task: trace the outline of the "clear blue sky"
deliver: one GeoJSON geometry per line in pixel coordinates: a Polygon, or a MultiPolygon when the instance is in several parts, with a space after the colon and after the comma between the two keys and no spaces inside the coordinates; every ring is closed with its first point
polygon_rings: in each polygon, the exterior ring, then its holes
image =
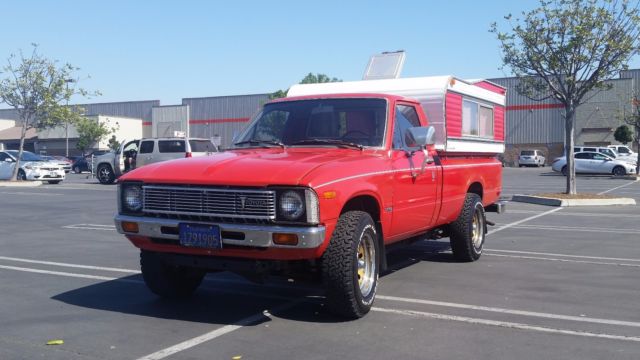
{"type": "MultiPolygon", "coordinates": [[[[163,105],[178,104],[182,98],[263,93],[287,88],[310,72],[322,73],[345,80],[359,80],[371,54],[402,49],[408,53],[402,76],[421,76],[451,74],[464,78],[491,78],[511,75],[500,70],[500,52],[494,35],[488,32],[491,22],[502,20],[503,15],[533,8],[538,4],[537,0],[442,1],[337,1],[329,0],[307,1],[125,1],[47,1],[16,0],[2,3],[0,61],[19,49],[30,51],[30,43],[39,43],[42,55],[81,67],[81,87],[102,92],[101,97],[75,102],[105,102],[159,99],[163,105]]],[[[639,67],[635,59],[631,67],[639,67]]]]}

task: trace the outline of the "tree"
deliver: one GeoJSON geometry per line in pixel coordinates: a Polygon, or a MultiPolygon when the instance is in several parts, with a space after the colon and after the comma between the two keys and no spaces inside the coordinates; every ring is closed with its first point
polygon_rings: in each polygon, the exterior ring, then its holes
{"type": "MultiPolygon", "coordinates": [[[[309,73],[298,83],[303,84],[319,83],[336,82],[341,82],[342,80],[335,77],[331,78],[327,75],[318,73],[318,74],[309,73]]],[[[278,90],[268,96],[270,100],[286,97],[289,90],[278,90]]]]}
{"type": "Polygon", "coordinates": [[[115,135],[112,135],[108,142],[108,145],[109,149],[110,149],[117,152],[119,150],[121,143],[117,140],[115,135]]]}
{"type": "Polygon", "coordinates": [[[496,34],[502,50],[503,68],[509,68],[520,79],[520,85],[516,88],[518,92],[534,100],[554,99],[563,105],[563,115],[565,122],[565,154],[569,171],[566,182],[566,194],[576,194],[575,173],[575,164],[573,156],[574,140],[574,128],[576,109],[588,99],[584,97],[592,90],[607,89],[606,81],[616,77],[620,71],[626,68],[629,60],[638,53],[640,46],[640,11],[636,2],[631,6],[628,0],[541,0],[539,8],[526,12],[522,12],[522,19],[514,18],[510,15],[505,17],[512,27],[509,32],[500,32],[496,23],[492,24],[490,31],[496,34]]]}
{"type": "Polygon", "coordinates": [[[626,145],[628,143],[633,141],[633,134],[632,132],[627,125],[622,125],[615,129],[614,136],[615,140],[621,143],[626,145]]]}
{"type": "Polygon", "coordinates": [[[78,139],[76,144],[76,148],[81,151],[84,157],[85,149],[92,147],[95,143],[100,141],[110,134],[111,134],[117,129],[113,128],[109,128],[106,124],[90,118],[83,118],[75,122],[75,126],[78,133],[78,139]]]}
{"type": "Polygon", "coordinates": [[[72,94],[89,95],[84,89],[67,86],[72,78],[77,84],[77,79],[73,77],[75,72],[79,69],[69,64],[60,65],[57,61],[48,59],[39,54],[37,45],[33,44],[33,49],[31,55],[27,57],[20,51],[18,56],[11,54],[7,60],[7,64],[3,68],[4,78],[0,78],[0,103],[4,102],[16,110],[22,126],[18,157],[10,180],[15,181],[17,176],[23,151],[26,132],[30,129],[44,129],[61,125],[66,121],[75,122],[80,116],[78,108],[60,105],[64,102],[68,102],[72,94]]]}

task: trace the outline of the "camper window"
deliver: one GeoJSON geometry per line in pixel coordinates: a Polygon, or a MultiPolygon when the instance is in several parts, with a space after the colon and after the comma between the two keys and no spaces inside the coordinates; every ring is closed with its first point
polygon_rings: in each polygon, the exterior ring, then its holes
{"type": "Polygon", "coordinates": [[[477,136],[491,138],[493,137],[494,129],[494,119],[493,108],[466,99],[463,101],[462,124],[462,136],[477,136]]]}

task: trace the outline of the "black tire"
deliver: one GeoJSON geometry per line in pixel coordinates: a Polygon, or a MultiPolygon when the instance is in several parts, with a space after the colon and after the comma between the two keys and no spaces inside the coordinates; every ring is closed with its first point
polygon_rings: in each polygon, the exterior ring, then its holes
{"type": "Polygon", "coordinates": [[[18,172],[17,176],[17,180],[27,181],[26,175],[26,173],[21,169],[19,169],[18,172]]]}
{"type": "Polygon", "coordinates": [[[567,176],[568,172],[567,166],[563,166],[561,170],[562,175],[567,176]]]}
{"type": "Polygon", "coordinates": [[[81,170],[79,166],[75,166],[73,169],[73,172],[76,174],[80,174],[81,172],[81,170]]]}
{"type": "Polygon", "coordinates": [[[180,299],[189,297],[195,292],[203,280],[205,273],[203,270],[170,265],[165,263],[157,253],[142,250],[140,256],[141,269],[144,281],[148,288],[155,294],[161,297],[173,299],[180,299]]]}
{"type": "Polygon", "coordinates": [[[612,173],[615,176],[623,176],[627,174],[625,168],[621,166],[617,166],[613,168],[612,173]]]}
{"type": "Polygon", "coordinates": [[[374,301],[377,289],[381,254],[379,249],[378,234],[373,220],[368,213],[361,211],[350,211],[341,215],[328,247],[322,257],[322,274],[326,295],[327,309],[333,313],[351,319],[361,318],[370,310],[374,301]]]}
{"type": "Polygon", "coordinates": [[[96,176],[101,184],[112,184],[115,180],[115,175],[110,165],[106,164],[102,164],[100,165],[99,165],[96,172],[97,172],[96,176]]]}
{"type": "Polygon", "coordinates": [[[457,219],[450,225],[450,243],[454,257],[459,261],[466,262],[470,262],[478,260],[481,256],[486,234],[486,224],[484,208],[480,196],[473,193],[467,193],[461,212],[457,219]]]}
{"type": "Polygon", "coordinates": [[[58,184],[62,181],[60,180],[49,180],[48,183],[51,184],[58,184]]]}

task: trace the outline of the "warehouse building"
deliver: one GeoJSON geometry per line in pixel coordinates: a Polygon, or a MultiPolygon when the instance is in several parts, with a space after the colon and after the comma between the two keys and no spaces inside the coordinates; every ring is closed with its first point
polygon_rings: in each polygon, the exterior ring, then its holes
{"type": "MultiPolygon", "coordinates": [[[[269,98],[269,94],[191,98],[184,98],[179,105],[161,105],[159,100],[81,104],[86,114],[97,116],[109,116],[139,120],[142,125],[142,137],[167,137],[181,135],[211,139],[223,148],[230,147],[234,138],[247,124],[251,118],[269,98]]],[[[507,88],[506,139],[507,149],[504,161],[515,165],[520,149],[538,149],[543,151],[549,160],[562,155],[564,144],[564,122],[562,105],[552,100],[535,101],[519,94],[516,89],[518,78],[496,78],[488,80],[507,88]]],[[[621,72],[620,78],[609,81],[610,89],[592,92],[586,96],[587,102],[579,107],[576,118],[575,144],[604,146],[617,143],[613,136],[615,129],[623,124],[622,114],[632,112],[631,99],[636,92],[640,92],[640,68],[621,72]]],[[[10,148],[17,146],[17,140],[7,138],[19,133],[15,128],[0,130],[0,141],[10,148]]],[[[0,109],[0,119],[19,120],[14,109],[0,109]]],[[[38,134],[30,133],[26,148],[37,150],[38,134]]],[[[117,135],[119,140],[137,138],[137,132],[129,134],[122,132],[117,135]]],[[[75,151],[75,143],[72,138],[70,147],[75,151]]],[[[60,139],[50,139],[46,141],[59,143],[60,139]]],[[[59,146],[55,150],[47,152],[59,154],[59,146]]]]}

